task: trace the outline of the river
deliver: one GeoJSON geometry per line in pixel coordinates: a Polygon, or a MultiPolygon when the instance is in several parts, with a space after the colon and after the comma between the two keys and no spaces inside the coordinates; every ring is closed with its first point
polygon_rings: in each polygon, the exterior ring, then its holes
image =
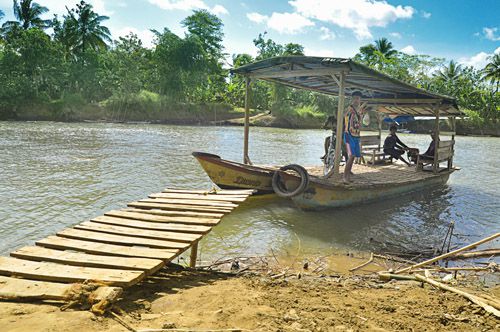
{"type": "MultiPolygon", "coordinates": [[[[227,159],[241,160],[243,130],[238,127],[204,127],[144,125],[0,122],[0,254],[6,254],[16,248],[31,244],[37,240],[112,209],[124,207],[125,203],[139,199],[167,187],[190,188],[211,188],[210,181],[191,154],[194,150],[218,154],[227,159]]],[[[356,250],[373,250],[387,247],[388,243],[399,244],[415,250],[440,245],[450,221],[455,221],[455,245],[469,243],[500,230],[500,181],[498,169],[500,150],[500,138],[472,137],[457,137],[455,164],[463,168],[452,176],[445,187],[412,194],[376,203],[320,212],[302,212],[287,201],[253,198],[225,218],[201,244],[202,259],[269,253],[270,249],[280,252],[312,252],[326,254],[339,249],[356,250]]],[[[322,143],[327,132],[319,130],[296,130],[269,128],[251,128],[250,157],[256,164],[275,164],[298,163],[304,165],[318,164],[322,151],[322,143]]],[[[399,135],[409,145],[425,149],[430,141],[426,135],[399,135]]]]}

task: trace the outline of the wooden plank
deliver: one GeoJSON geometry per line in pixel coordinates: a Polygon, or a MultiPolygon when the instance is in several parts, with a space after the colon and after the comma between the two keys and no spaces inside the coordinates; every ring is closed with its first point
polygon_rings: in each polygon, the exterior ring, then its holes
{"type": "Polygon", "coordinates": [[[212,194],[194,194],[172,193],[157,193],[149,196],[151,197],[154,195],[155,198],[183,199],[207,201],[224,202],[243,202],[249,197],[247,196],[226,195],[212,194]]]}
{"type": "Polygon", "coordinates": [[[98,232],[80,230],[69,228],[57,233],[58,236],[89,241],[123,245],[134,245],[154,248],[173,249],[186,249],[190,244],[177,242],[160,240],[152,240],[154,239],[136,237],[106,234],[98,232]]]}
{"type": "Polygon", "coordinates": [[[72,239],[54,236],[50,236],[36,242],[37,245],[49,248],[68,250],[75,250],[95,254],[100,254],[113,256],[136,257],[159,259],[166,261],[169,261],[176,257],[182,251],[171,249],[161,249],[151,248],[135,247],[119,245],[115,245],[72,239]]]}
{"type": "Polygon", "coordinates": [[[155,208],[165,210],[195,211],[209,212],[220,213],[227,213],[231,212],[231,209],[199,206],[190,205],[172,204],[167,204],[163,203],[159,200],[151,199],[145,199],[140,201],[136,202],[129,203],[128,206],[134,207],[145,208],[155,208]]]}
{"type": "Polygon", "coordinates": [[[445,141],[441,141],[439,142],[439,146],[440,148],[445,147],[449,147],[454,145],[455,141],[453,140],[449,140],[445,141]]]}
{"type": "Polygon", "coordinates": [[[440,161],[446,160],[451,157],[453,156],[453,151],[448,148],[443,148],[448,150],[441,151],[440,152],[438,148],[438,154],[437,158],[439,162],[440,161]]]}
{"type": "Polygon", "coordinates": [[[33,246],[29,247],[24,247],[15,251],[10,254],[13,257],[28,260],[52,262],[69,265],[93,267],[98,267],[115,269],[132,270],[141,270],[146,271],[147,274],[151,274],[162,268],[165,264],[162,260],[130,257],[116,257],[90,254],[79,252],[73,252],[58,250],[37,246],[33,246]]]}
{"type": "Polygon", "coordinates": [[[161,223],[147,222],[129,219],[113,217],[105,216],[101,216],[92,219],[93,222],[112,225],[132,227],[132,228],[164,231],[175,232],[187,233],[200,234],[204,234],[208,233],[211,229],[211,227],[205,226],[190,225],[169,223],[161,223]]]}
{"type": "Polygon", "coordinates": [[[256,190],[250,190],[252,189],[246,190],[242,189],[232,190],[226,190],[222,189],[214,190],[191,190],[179,189],[171,188],[167,188],[162,192],[169,193],[185,193],[206,194],[212,194],[217,193],[215,194],[232,195],[251,195],[256,190]]]}
{"type": "Polygon", "coordinates": [[[105,233],[122,235],[155,239],[179,242],[183,242],[190,243],[194,241],[198,241],[202,236],[201,234],[191,234],[175,232],[170,232],[154,230],[146,230],[134,228],[123,226],[109,225],[93,222],[84,222],[80,224],[73,227],[79,229],[105,233]]]}
{"type": "Polygon", "coordinates": [[[19,276],[25,278],[45,281],[66,282],[83,282],[87,280],[91,280],[109,285],[113,285],[123,287],[129,287],[141,281],[145,276],[144,271],[136,271],[112,269],[107,269],[88,267],[73,266],[44,262],[36,262],[7,257],[0,257],[0,274],[8,276],[19,276]]]}
{"type": "Polygon", "coordinates": [[[220,221],[220,219],[208,218],[185,217],[177,216],[162,216],[143,213],[129,212],[125,211],[113,210],[105,213],[106,216],[110,216],[151,222],[166,223],[175,223],[197,225],[203,225],[212,226],[217,225],[220,221]]]}
{"type": "Polygon", "coordinates": [[[224,208],[231,209],[236,207],[239,205],[228,202],[215,201],[197,200],[187,199],[165,198],[161,195],[168,195],[163,193],[155,193],[157,194],[152,194],[147,197],[153,198],[157,198],[157,202],[165,203],[170,204],[177,204],[190,205],[205,206],[219,208],[224,208]]]}
{"type": "Polygon", "coordinates": [[[29,280],[23,279],[0,276],[0,299],[7,300],[67,300],[71,294],[71,291],[74,285],[68,284],[29,280]]]}
{"type": "Polygon", "coordinates": [[[120,210],[125,211],[132,212],[147,213],[156,215],[171,216],[183,216],[198,217],[217,218],[221,218],[225,215],[222,213],[196,212],[197,211],[170,211],[168,210],[154,209],[125,208],[120,210]]]}

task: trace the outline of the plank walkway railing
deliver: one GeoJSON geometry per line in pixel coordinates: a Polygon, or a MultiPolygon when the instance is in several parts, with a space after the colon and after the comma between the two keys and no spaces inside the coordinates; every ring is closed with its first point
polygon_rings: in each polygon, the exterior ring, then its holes
{"type": "Polygon", "coordinates": [[[43,299],[62,300],[67,299],[75,283],[91,282],[105,285],[103,293],[116,292],[117,287],[129,287],[138,283],[153,274],[191,247],[190,266],[195,267],[199,241],[217,225],[225,214],[229,213],[252,194],[252,190],[220,190],[213,192],[197,190],[167,189],[160,193],[152,194],[146,199],[130,203],[127,208],[110,211],[100,216],[63,230],[52,236],[37,241],[35,246],[23,247],[11,253],[9,257],[0,257],[0,285],[0,299],[43,299]]]}

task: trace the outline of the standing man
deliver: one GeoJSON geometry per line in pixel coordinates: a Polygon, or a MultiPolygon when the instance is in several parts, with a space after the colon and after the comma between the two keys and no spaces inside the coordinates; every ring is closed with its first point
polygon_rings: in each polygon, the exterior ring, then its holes
{"type": "Polygon", "coordinates": [[[351,94],[352,98],[352,102],[348,107],[345,115],[344,116],[344,141],[346,146],[348,157],[344,170],[343,181],[347,183],[351,182],[350,178],[352,174],[352,166],[356,157],[361,157],[360,144],[360,137],[361,121],[364,110],[361,106],[361,92],[356,91],[351,94]]]}

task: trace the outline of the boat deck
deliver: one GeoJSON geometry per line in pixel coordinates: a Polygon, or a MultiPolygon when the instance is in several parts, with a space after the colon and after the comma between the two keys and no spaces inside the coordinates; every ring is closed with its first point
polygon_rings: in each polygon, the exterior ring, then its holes
{"type": "MultiPolygon", "coordinates": [[[[414,166],[410,167],[402,164],[394,163],[381,165],[369,166],[361,164],[354,164],[352,170],[351,182],[348,184],[343,183],[343,174],[345,166],[340,165],[340,175],[334,175],[327,179],[323,178],[323,166],[306,166],[307,171],[314,179],[317,182],[348,187],[362,187],[392,184],[403,184],[421,181],[429,178],[438,176],[443,174],[444,172],[436,174],[431,171],[417,171],[414,166]]],[[[279,169],[279,166],[265,166],[265,168],[269,168],[274,170],[279,169]]],[[[441,171],[446,170],[443,167],[441,171]]]]}

